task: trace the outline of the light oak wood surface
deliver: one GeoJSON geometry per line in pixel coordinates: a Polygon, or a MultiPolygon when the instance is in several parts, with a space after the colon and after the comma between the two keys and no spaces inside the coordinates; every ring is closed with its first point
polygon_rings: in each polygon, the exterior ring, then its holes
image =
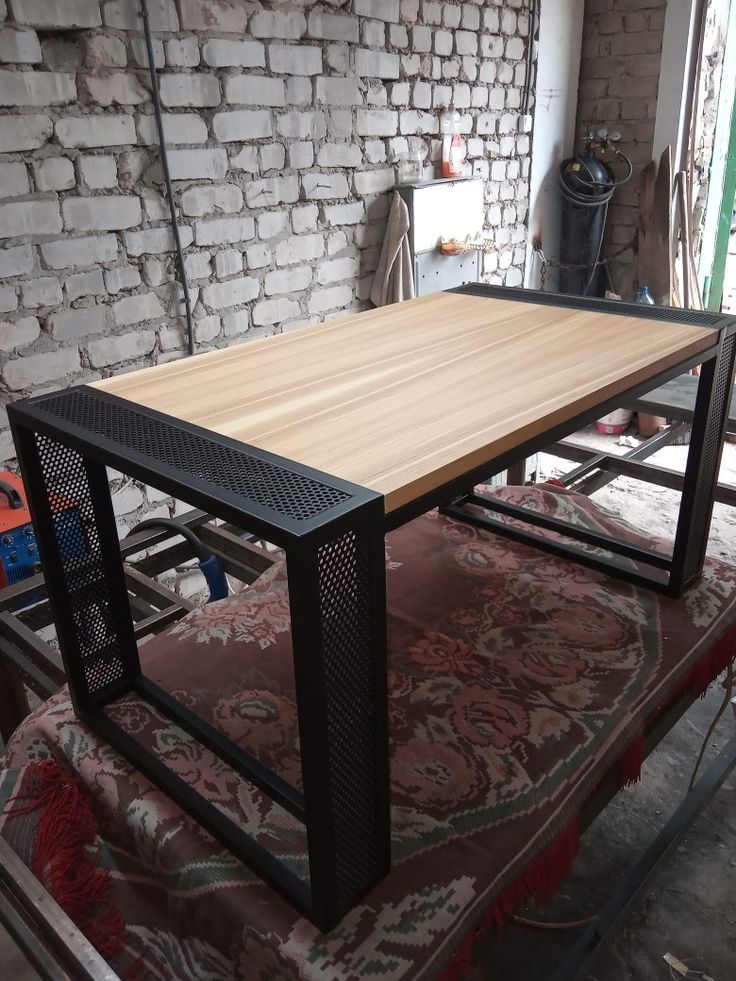
{"type": "Polygon", "coordinates": [[[706,349],[715,340],[713,330],[653,320],[483,297],[440,293],[343,319],[96,382],[93,387],[373,489],[385,495],[387,513],[579,413],[706,349]]]}

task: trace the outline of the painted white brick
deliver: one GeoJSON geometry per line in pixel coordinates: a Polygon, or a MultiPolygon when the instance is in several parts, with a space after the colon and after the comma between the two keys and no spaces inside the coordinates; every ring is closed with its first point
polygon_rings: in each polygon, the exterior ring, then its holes
{"type": "Polygon", "coordinates": [[[383,163],[387,160],[386,147],[384,140],[375,139],[377,140],[366,140],[364,145],[365,151],[365,162],[370,164],[383,163]]]}
{"type": "Polygon", "coordinates": [[[158,259],[146,259],[143,264],[143,275],[144,281],[149,285],[154,286],[160,286],[174,278],[168,274],[168,262],[158,259]]]}
{"type": "Polygon", "coordinates": [[[384,22],[371,20],[363,20],[361,26],[361,31],[362,35],[361,40],[366,47],[385,47],[386,43],[386,25],[384,22]]]}
{"type": "Polygon", "coordinates": [[[241,252],[233,249],[228,249],[220,252],[215,255],[215,271],[218,278],[223,278],[234,275],[242,271],[243,265],[243,257],[241,252]]]}
{"type": "Polygon", "coordinates": [[[303,207],[295,208],[291,214],[293,232],[298,233],[310,231],[316,231],[318,226],[319,210],[316,205],[307,205],[303,207]]]}
{"type": "MultiPolygon", "coordinates": [[[[146,293],[133,295],[118,300],[112,304],[112,310],[115,321],[118,326],[124,326],[160,318],[165,315],[164,308],[155,293],[146,293]]],[[[114,361],[123,360],[117,357],[114,361]]],[[[111,361],[105,363],[115,363],[111,361]]]]}
{"type": "Polygon", "coordinates": [[[236,110],[236,111],[216,113],[213,119],[213,131],[216,139],[222,142],[239,142],[272,136],[271,120],[270,113],[265,110],[236,110]]]}
{"type": "Polygon", "coordinates": [[[36,32],[32,30],[25,30],[3,29],[0,33],[0,62],[32,64],[42,62],[43,58],[40,44],[36,32]]]}
{"type": "Polygon", "coordinates": [[[136,77],[126,72],[115,72],[101,76],[88,76],[83,79],[86,88],[91,100],[104,107],[108,107],[112,105],[137,105],[149,101],[149,94],[136,77]]]}
{"type": "Polygon", "coordinates": [[[168,154],[170,175],[172,180],[186,180],[206,178],[211,179],[220,179],[224,177],[227,171],[228,163],[227,152],[222,148],[212,148],[210,149],[192,149],[170,150],[168,154]]]}
{"type": "Polygon", "coordinates": [[[385,168],[377,170],[365,171],[355,173],[354,178],[355,186],[357,193],[364,195],[382,193],[391,188],[395,185],[395,176],[393,168],[385,168]]]}
{"type": "Polygon", "coordinates": [[[437,134],[439,131],[439,120],[436,114],[425,112],[408,110],[400,113],[400,130],[402,134],[407,135],[437,134]]]}
{"type": "Polygon", "coordinates": [[[83,117],[64,117],[56,122],[56,136],[63,147],[80,147],[125,146],[137,143],[134,121],[132,115],[114,115],[107,114],[83,117]]]}
{"type": "Polygon", "coordinates": [[[286,102],[285,84],[283,80],[264,76],[239,74],[225,79],[225,97],[227,102],[231,104],[239,104],[265,106],[284,106],[286,102]]]}
{"type": "Polygon", "coordinates": [[[327,239],[327,253],[329,256],[333,256],[345,249],[347,246],[347,237],[345,231],[338,231],[330,234],[327,239]]]}
{"type": "Polygon", "coordinates": [[[13,116],[3,116],[0,128],[0,152],[11,152],[35,149],[46,143],[53,133],[53,124],[51,118],[44,114],[25,114],[13,116]]]}
{"type": "Polygon", "coordinates": [[[260,38],[277,38],[289,40],[298,40],[305,34],[307,27],[306,19],[300,11],[259,11],[252,16],[249,25],[249,30],[252,36],[260,38]]]}
{"type": "Polygon", "coordinates": [[[326,123],[324,114],[320,111],[309,111],[305,112],[291,111],[278,116],[276,123],[278,133],[285,137],[299,140],[314,139],[322,139],[326,133],[326,123]]]}
{"type": "Polygon", "coordinates": [[[354,12],[360,16],[370,17],[386,21],[398,22],[400,18],[400,4],[399,0],[355,0],[354,5],[354,12]]]}
{"type": "Polygon", "coordinates": [[[286,80],[287,103],[290,105],[311,105],[313,101],[312,82],[312,77],[290,76],[286,80]]]}
{"type": "Polygon", "coordinates": [[[49,276],[30,280],[22,284],[21,290],[23,306],[30,309],[60,305],[63,301],[61,286],[57,277],[49,276]]]}
{"type": "Polygon", "coordinates": [[[202,293],[204,304],[214,310],[242,305],[249,302],[257,297],[260,291],[260,285],[258,279],[247,277],[231,279],[221,283],[214,283],[205,287],[202,293]]]}
{"type": "Polygon", "coordinates": [[[258,243],[249,247],[246,251],[247,268],[252,269],[257,269],[272,265],[272,253],[270,248],[266,245],[262,243],[258,243]]]}
{"type": "Polygon", "coordinates": [[[243,194],[239,187],[233,184],[223,184],[189,188],[181,195],[181,207],[183,214],[197,217],[218,212],[231,213],[241,211],[243,202],[243,194]]]}
{"type": "Polygon", "coordinates": [[[276,261],[279,266],[288,265],[320,258],[324,253],[324,240],[321,235],[313,234],[311,235],[294,236],[278,245],[276,252],[276,261]]]}
{"type": "Polygon", "coordinates": [[[270,207],[283,203],[295,203],[299,197],[299,179],[296,175],[279,178],[268,178],[258,181],[248,182],[245,186],[245,192],[246,202],[249,208],[270,207]]]}
{"type": "Polygon", "coordinates": [[[343,285],[314,290],[309,298],[308,309],[310,314],[319,314],[331,310],[342,308],[352,303],[353,297],[353,291],[352,287],[343,285]]]}
{"type": "MultiPolygon", "coordinates": [[[[105,367],[151,354],[155,346],[156,334],[150,330],[137,330],[126,334],[115,335],[90,342],[88,348],[90,363],[93,367],[105,367]]],[[[117,301],[121,303],[126,301],[117,301]]]]}
{"type": "Polygon", "coordinates": [[[125,43],[117,37],[102,35],[96,35],[87,39],[85,45],[85,64],[88,68],[111,67],[125,67],[127,63],[127,54],[125,43]]]}
{"type": "Polygon", "coordinates": [[[33,163],[35,185],[38,191],[66,190],[75,186],[75,175],[72,161],[63,157],[52,157],[33,163]]]}
{"type": "Polygon", "coordinates": [[[255,224],[253,219],[247,215],[235,218],[223,218],[200,220],[195,223],[195,241],[198,246],[216,245],[227,243],[235,243],[252,239],[255,234],[255,224]]]}
{"type": "Polygon", "coordinates": [[[282,234],[289,224],[289,214],[285,211],[277,211],[269,210],[258,217],[257,222],[258,236],[264,241],[282,234]]]}
{"type": "Polygon", "coordinates": [[[307,141],[303,142],[294,142],[289,145],[289,167],[292,169],[305,169],[314,165],[314,143],[307,141]]]}
{"type": "Polygon", "coordinates": [[[0,205],[0,238],[9,238],[25,235],[46,235],[58,233],[62,230],[61,218],[59,211],[58,202],[51,200],[35,200],[37,201],[13,202],[0,205]]]}
{"type": "Polygon", "coordinates": [[[211,67],[242,67],[249,68],[265,67],[265,48],[262,43],[253,41],[207,40],[203,47],[202,54],[204,62],[211,67]]]}
{"type": "Polygon", "coordinates": [[[363,100],[358,82],[354,79],[321,76],[316,79],[316,95],[319,104],[340,106],[361,105],[363,100]]]}
{"type": "Polygon", "coordinates": [[[18,305],[18,300],[15,287],[13,286],[0,286],[0,313],[4,313],[11,312],[17,309],[18,305]]]}
{"type": "Polygon", "coordinates": [[[269,272],[265,277],[264,292],[268,296],[298,292],[308,288],[312,281],[312,269],[308,266],[295,266],[286,270],[269,272]]]}
{"type": "Polygon", "coordinates": [[[259,173],[258,152],[258,148],[246,146],[241,149],[230,161],[230,168],[238,170],[243,170],[252,173],[259,173]]]}
{"type": "Polygon", "coordinates": [[[399,126],[399,113],[389,110],[358,110],[356,129],[359,136],[392,136],[397,134],[399,126]]]}
{"type": "MultiPolygon", "coordinates": [[[[143,255],[156,255],[163,253],[176,251],[173,233],[170,224],[159,228],[150,228],[138,231],[124,232],[124,243],[129,256],[136,257],[143,255]]],[[[179,225],[179,232],[182,248],[188,247],[193,242],[193,232],[189,226],[179,225]]]]}
{"type": "MultiPolygon", "coordinates": [[[[140,17],[138,5],[132,4],[127,0],[113,0],[113,2],[105,2],[103,7],[104,21],[106,26],[124,30],[142,30],[142,21],[140,17]]],[[[148,6],[150,25],[152,32],[167,31],[178,31],[179,25],[174,0],[148,0],[148,6]]]]}
{"type": "Polygon", "coordinates": [[[198,39],[193,36],[182,38],[175,38],[167,40],[165,44],[165,48],[166,60],[169,65],[176,67],[196,67],[200,62],[200,53],[198,39]]]}
{"type": "Polygon", "coordinates": [[[275,170],[283,170],[285,162],[285,147],[281,144],[274,143],[264,145],[259,148],[259,154],[261,167],[261,171],[275,170]]]}
{"type": "Polygon", "coordinates": [[[88,188],[95,189],[111,188],[117,186],[117,169],[115,159],[112,155],[91,155],[79,157],[79,163],[81,179],[88,188]]]}
{"type": "Polygon", "coordinates": [[[31,355],[6,362],[1,376],[10,390],[17,391],[32,387],[37,387],[52,381],[65,379],[79,371],[81,367],[77,347],[61,348],[53,352],[31,355]]]}
{"type": "MultiPolygon", "coordinates": [[[[131,42],[131,48],[134,60],[137,65],[143,68],[149,68],[149,62],[147,48],[144,38],[134,38],[131,42]]],[[[154,62],[154,66],[158,69],[164,68],[165,63],[164,46],[162,41],[156,38],[151,38],[154,62]]]]}
{"type": "Polygon", "coordinates": [[[328,260],[319,264],[316,270],[317,282],[322,285],[326,285],[339,282],[350,281],[356,278],[359,272],[359,260],[357,256],[348,256],[343,258],[328,260]]]}
{"type": "Polygon", "coordinates": [[[4,249],[0,249],[0,279],[12,277],[30,272],[34,264],[34,252],[31,246],[24,245],[4,249]]]}
{"type": "Polygon", "coordinates": [[[74,74],[65,73],[26,71],[21,72],[0,70],[0,106],[33,106],[42,107],[67,104],[76,101],[76,86],[74,74]]]}
{"type": "Polygon", "coordinates": [[[452,54],[453,46],[453,36],[452,32],[444,30],[439,30],[434,33],[434,50],[437,55],[442,56],[448,56],[452,54]]]}
{"type": "Polygon", "coordinates": [[[398,55],[361,48],[355,50],[355,73],[360,77],[366,77],[386,79],[398,79],[400,71],[400,59],[398,55]]]}
{"type": "Polygon", "coordinates": [[[141,278],[138,270],[135,266],[129,265],[122,265],[111,268],[105,271],[105,282],[108,292],[112,294],[116,294],[121,291],[135,288],[141,284],[141,278]]]}
{"type": "Polygon", "coordinates": [[[278,299],[264,300],[255,305],[252,312],[253,323],[260,326],[274,325],[301,316],[301,311],[297,301],[283,297],[278,299]]]}
{"type": "Polygon", "coordinates": [[[77,266],[85,266],[116,259],[118,251],[118,243],[115,235],[103,235],[93,237],[73,238],[67,237],[58,241],[45,243],[40,246],[42,255],[46,265],[53,269],[66,268],[77,266]]]}
{"type": "MultiPolygon", "coordinates": [[[[165,139],[167,146],[173,144],[182,144],[205,143],[209,137],[205,120],[199,115],[192,113],[162,113],[162,119],[165,139]]],[[[158,131],[154,115],[138,115],[137,120],[137,128],[141,143],[145,145],[159,145],[158,131]]]]}
{"type": "MultiPolygon", "coordinates": [[[[6,163],[0,163],[0,193],[3,198],[8,198],[20,196],[28,194],[30,189],[29,186],[28,176],[25,165],[19,162],[10,162],[6,163]]],[[[40,187],[39,190],[48,190],[49,188],[40,187]]]]}
{"type": "Polygon", "coordinates": [[[72,230],[113,230],[130,228],[140,223],[142,219],[140,200],[137,196],[114,196],[72,197],[63,200],[62,211],[66,228],[72,230]]]}
{"type": "Polygon", "coordinates": [[[309,14],[308,23],[308,32],[311,37],[324,40],[340,41],[358,44],[358,18],[351,16],[345,16],[314,11],[309,14]]]}
{"type": "Polygon", "coordinates": [[[40,28],[58,28],[63,29],[95,27],[101,24],[99,4],[88,0],[9,0],[10,9],[16,22],[22,24],[40,28]]]}
{"type": "Polygon", "coordinates": [[[342,174],[309,173],[302,176],[302,183],[307,199],[328,199],[343,198],[349,196],[349,189],[346,176],[342,174]]]}
{"type": "Polygon", "coordinates": [[[329,226],[356,225],[363,221],[365,214],[365,206],[362,200],[348,204],[327,205],[324,210],[325,221],[329,226]]]}
{"type": "Polygon", "coordinates": [[[71,301],[83,296],[95,296],[105,293],[105,284],[103,278],[103,273],[101,269],[96,269],[85,272],[71,275],[66,278],[64,286],[67,298],[71,301]]]}
{"type": "Polygon", "coordinates": [[[246,28],[247,12],[240,0],[189,0],[180,0],[182,28],[200,31],[229,32],[242,34],[246,28]]]}
{"type": "Polygon", "coordinates": [[[362,161],[362,156],[360,148],[356,143],[327,143],[322,146],[318,153],[318,164],[322,167],[356,167],[360,165],[362,161]]]}
{"type": "Polygon", "coordinates": [[[220,333],[222,325],[220,319],[216,314],[211,316],[201,317],[196,320],[194,324],[195,330],[195,338],[198,343],[206,343],[215,339],[220,333]]]}
{"type": "Polygon", "coordinates": [[[10,351],[16,348],[25,347],[37,340],[40,335],[40,327],[39,320],[35,317],[27,317],[11,322],[0,322],[0,351],[10,351]]]}
{"type": "Polygon", "coordinates": [[[270,44],[269,49],[269,62],[271,71],[277,74],[284,74],[305,76],[321,74],[323,65],[321,48],[305,45],[290,45],[270,44]]]}
{"type": "Polygon", "coordinates": [[[165,105],[174,107],[181,106],[208,107],[219,106],[221,99],[219,84],[215,75],[200,73],[193,74],[169,73],[161,75],[160,84],[161,101],[165,105]]]}
{"type": "Polygon", "coordinates": [[[408,48],[409,44],[408,29],[402,25],[392,25],[389,26],[389,37],[390,45],[395,48],[408,48]]]}

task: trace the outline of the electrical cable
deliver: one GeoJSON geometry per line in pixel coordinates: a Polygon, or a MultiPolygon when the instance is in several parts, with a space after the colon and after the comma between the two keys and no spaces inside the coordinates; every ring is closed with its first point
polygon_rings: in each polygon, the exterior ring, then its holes
{"type": "Polygon", "coordinates": [[[529,32],[526,54],[525,74],[521,104],[521,115],[528,115],[533,68],[535,38],[539,17],[538,6],[539,0],[533,0],[530,11],[529,32]]]}
{"type": "Polygon", "coordinates": [[[129,536],[145,530],[154,530],[160,528],[165,528],[186,539],[191,546],[194,553],[199,561],[205,561],[212,557],[212,553],[188,526],[174,519],[161,517],[146,519],[138,523],[130,530],[129,536]]]}
{"type": "Polygon", "coordinates": [[[153,105],[159,139],[161,161],[172,225],[180,282],[182,287],[187,325],[187,351],[189,355],[194,354],[194,335],[190,294],[184,264],[183,253],[170,174],[168,158],[164,135],[158,78],[155,63],[150,28],[147,0],[139,0],[151,81],[153,105]]]}
{"type": "Polygon", "coordinates": [[[597,919],[600,914],[596,913],[580,919],[565,922],[545,921],[539,921],[518,915],[512,915],[511,920],[522,926],[545,930],[563,930],[580,928],[589,924],[597,919]]]}
{"type": "Polygon", "coordinates": [[[733,663],[730,663],[726,671],[726,677],[722,683],[722,686],[725,690],[725,696],[705,735],[693,772],[688,787],[688,793],[692,790],[708,744],[715,728],[730,702],[733,695],[734,682],[733,663]]]}

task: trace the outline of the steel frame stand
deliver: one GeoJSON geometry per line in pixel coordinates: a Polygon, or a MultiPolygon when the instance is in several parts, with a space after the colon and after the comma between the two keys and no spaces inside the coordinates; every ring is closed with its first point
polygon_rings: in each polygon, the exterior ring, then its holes
{"type": "Polygon", "coordinates": [[[9,414],[28,494],[70,692],[78,715],[241,859],[283,894],[323,931],[329,930],[390,867],[390,845],[385,604],[384,503],[379,494],[150,411],[143,412],[117,398],[82,387],[10,405],[9,414]],[[287,564],[303,790],[299,791],[152,682],[142,673],[107,476],[107,466],[139,479],[284,549],[287,564]],[[305,825],[309,860],[309,881],[304,880],[183,780],[116,722],[106,707],[129,692],[147,701],[305,825]]]}
{"type": "Polygon", "coordinates": [[[584,529],[469,490],[454,499],[443,511],[454,518],[541,549],[616,576],[626,581],[677,597],[701,574],[704,560],[730,403],[730,390],[733,383],[736,337],[731,333],[721,337],[714,354],[704,359],[699,381],[686,469],[674,546],[671,556],[649,549],[634,546],[615,537],[584,529]],[[574,541],[593,547],[587,549],[553,540],[518,527],[491,515],[498,515],[556,532],[574,541]]]}

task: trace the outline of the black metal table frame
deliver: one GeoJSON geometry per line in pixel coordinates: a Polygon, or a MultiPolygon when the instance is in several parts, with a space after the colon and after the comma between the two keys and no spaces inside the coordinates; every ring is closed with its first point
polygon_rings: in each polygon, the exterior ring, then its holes
{"type": "Polygon", "coordinates": [[[7,408],[37,534],[66,674],[77,714],[321,929],[330,930],[390,868],[384,533],[439,505],[460,519],[555,551],[628,580],[678,595],[702,569],[726,418],[726,390],[733,377],[735,321],[720,316],[473,285],[459,292],[643,317],[648,315],[715,329],[713,346],[624,393],[632,397],[703,363],[680,517],[672,559],[601,535],[593,535],[474,494],[466,489],[619,405],[622,392],[385,516],[381,494],[84,386],[15,403],[7,408]],[[140,480],[284,549],[287,566],[303,789],[297,790],[145,677],[141,668],[128,600],[106,466],[140,480]],[[140,696],[305,825],[309,863],[308,882],[258,843],[220,809],[201,796],[112,719],[108,706],[129,693],[140,696]],[[595,547],[595,552],[554,543],[464,507],[469,502],[560,531],[595,547]],[[632,559],[654,567],[651,573],[640,572],[621,559],[632,559]],[[79,522],[84,527],[85,549],[79,553],[79,522]]]}

